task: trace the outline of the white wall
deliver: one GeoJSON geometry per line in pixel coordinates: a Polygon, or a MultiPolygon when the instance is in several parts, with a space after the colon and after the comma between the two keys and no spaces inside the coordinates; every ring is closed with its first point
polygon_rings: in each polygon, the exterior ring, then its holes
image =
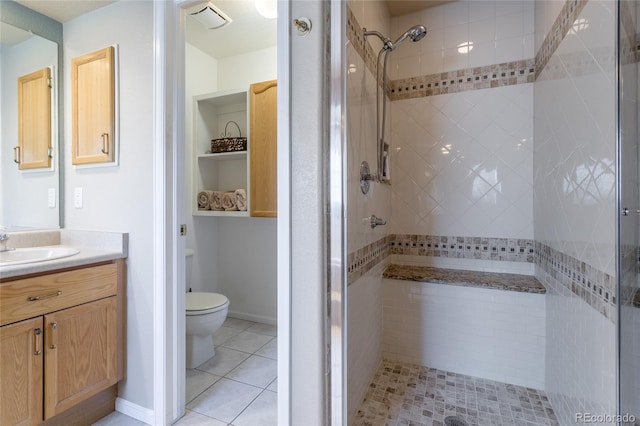
{"type": "Polygon", "coordinates": [[[192,177],[195,158],[192,141],[193,129],[193,96],[217,91],[218,61],[190,44],[186,42],[185,63],[185,136],[184,140],[186,165],[185,171],[186,193],[185,192],[187,235],[186,246],[195,250],[192,269],[192,281],[186,285],[191,287],[193,291],[218,291],[216,279],[217,273],[217,253],[218,245],[213,243],[218,240],[217,227],[213,225],[213,218],[192,216],[192,197],[195,190],[192,177]]]}
{"type": "MultiPolygon", "coordinates": [[[[272,324],[276,324],[276,220],[269,218],[233,218],[195,217],[190,216],[192,188],[190,183],[188,187],[188,222],[192,224],[188,237],[187,245],[194,248],[195,252],[192,286],[193,291],[213,291],[222,293],[230,299],[229,314],[236,317],[272,324]]],[[[186,126],[188,130],[186,139],[187,179],[191,183],[193,155],[190,141],[193,123],[192,112],[192,96],[211,92],[237,89],[248,90],[250,84],[277,78],[276,47],[269,48],[233,57],[214,59],[188,44],[187,55],[187,73],[186,126]]]]}
{"type": "Polygon", "coordinates": [[[396,101],[392,102],[392,166],[393,184],[391,233],[401,234],[472,236],[476,237],[533,239],[533,87],[531,83],[396,101]]]}
{"type": "MultiPolygon", "coordinates": [[[[589,27],[567,34],[538,77],[534,86],[535,147],[534,156],[534,217],[536,241],[557,250],[564,257],[572,257],[583,263],[581,268],[615,276],[616,212],[615,182],[616,178],[616,107],[615,69],[616,1],[589,0],[577,18],[589,23],[589,27]]],[[[536,268],[536,276],[547,288],[546,390],[560,424],[574,424],[576,412],[616,413],[616,311],[609,320],[566,286],[570,281],[565,277],[556,279],[540,268],[536,268]]],[[[553,1],[536,3],[536,16],[546,17],[536,22],[536,33],[540,34],[549,29],[553,14],[559,12],[553,1]]]]}
{"type": "Polygon", "coordinates": [[[426,37],[415,43],[405,41],[402,46],[396,49],[390,60],[390,76],[392,80],[416,76],[522,60],[534,57],[534,1],[529,0],[515,1],[502,1],[476,0],[472,1],[459,1],[392,18],[391,30],[393,41],[413,25],[420,24],[425,25],[428,31],[426,37]],[[469,41],[473,42],[473,48],[467,53],[461,53],[458,49],[458,45],[469,41]]]}
{"type": "Polygon", "coordinates": [[[277,49],[276,46],[232,57],[220,58],[218,61],[218,84],[219,90],[248,88],[248,84],[275,79],[277,76],[277,65],[276,61],[277,49]]]}
{"type": "MultiPolygon", "coordinates": [[[[514,85],[395,101],[389,105],[391,114],[392,176],[392,233],[533,239],[532,175],[533,165],[533,84],[514,85]]],[[[422,24],[427,27],[427,36],[417,43],[407,41],[395,50],[390,58],[390,78],[394,80],[529,59],[533,58],[534,9],[532,1],[458,1],[393,18],[391,22],[393,40],[413,25],[422,24]],[[468,41],[473,42],[473,49],[466,53],[459,52],[457,45],[468,41]]]]}
{"type": "Polygon", "coordinates": [[[152,257],[154,236],[152,232],[153,202],[153,78],[153,2],[121,1],[105,7],[64,24],[65,132],[65,223],[68,228],[123,231],[129,233],[129,257],[127,261],[127,338],[126,377],[119,389],[119,396],[138,406],[153,409],[153,270],[152,257]],[[120,164],[116,167],[77,169],[71,165],[71,123],[70,62],[73,58],[114,44],[118,44],[120,151],[120,164]],[[73,208],[73,192],[76,187],[83,187],[84,202],[82,209],[73,208]]]}
{"type": "Polygon", "coordinates": [[[380,262],[378,265],[348,287],[348,312],[347,331],[348,341],[347,352],[348,356],[347,367],[348,374],[347,385],[348,392],[347,400],[348,419],[352,420],[357,412],[367,392],[382,358],[382,333],[383,323],[382,300],[382,273],[389,262],[380,262]]]}
{"type": "Polygon", "coordinates": [[[384,328],[382,346],[384,359],[394,359],[448,371],[539,389],[545,389],[545,295],[440,284],[384,279],[382,288],[384,328]]]}
{"type": "MultiPolygon", "coordinates": [[[[372,174],[377,173],[376,110],[376,75],[368,67],[351,42],[347,46],[347,63],[349,67],[347,82],[346,176],[347,182],[347,253],[351,255],[385,237],[389,231],[388,226],[380,226],[374,229],[362,220],[373,214],[389,221],[391,213],[390,197],[391,191],[388,185],[371,182],[368,194],[362,194],[360,187],[360,163],[366,160],[369,164],[372,174]]],[[[346,296],[347,306],[347,413],[349,421],[353,418],[364,398],[381,359],[382,317],[382,302],[381,298],[382,272],[387,263],[383,261],[354,282],[349,283],[346,296]]],[[[389,32],[390,20],[385,2],[376,1],[349,1],[348,6],[359,26],[385,33],[389,32]]],[[[378,38],[372,37],[367,40],[375,50],[381,47],[378,38]]],[[[389,134],[389,113],[385,134],[389,134]]]]}
{"type": "Polygon", "coordinates": [[[53,188],[56,192],[56,201],[59,193],[58,141],[57,110],[58,102],[57,98],[58,62],[58,45],[37,35],[14,46],[2,46],[1,77],[1,93],[2,113],[1,120],[1,143],[0,185],[2,205],[0,207],[0,225],[50,228],[59,226],[59,207],[57,202],[54,208],[48,207],[48,189],[53,188]],[[52,168],[20,171],[14,160],[13,148],[18,145],[18,115],[17,78],[46,67],[50,67],[54,83],[52,93],[52,122],[54,126],[51,131],[53,153],[52,168]]]}

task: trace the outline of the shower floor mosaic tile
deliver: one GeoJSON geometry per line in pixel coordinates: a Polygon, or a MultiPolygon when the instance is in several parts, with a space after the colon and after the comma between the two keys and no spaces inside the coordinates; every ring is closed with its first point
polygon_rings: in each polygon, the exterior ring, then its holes
{"type": "Polygon", "coordinates": [[[397,361],[383,360],[377,371],[363,402],[355,416],[352,426],[394,426],[398,425],[425,426],[445,426],[444,417],[456,416],[466,421],[469,426],[517,425],[522,426],[559,425],[550,403],[543,391],[454,373],[397,361]]]}

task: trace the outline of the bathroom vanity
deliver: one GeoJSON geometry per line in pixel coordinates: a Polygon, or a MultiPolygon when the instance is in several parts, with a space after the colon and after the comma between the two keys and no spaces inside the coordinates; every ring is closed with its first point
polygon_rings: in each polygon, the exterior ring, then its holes
{"type": "Polygon", "coordinates": [[[124,378],[125,320],[126,250],[117,251],[101,249],[81,248],[77,255],[56,260],[20,265],[0,267],[0,386],[2,390],[0,398],[0,425],[73,424],[90,424],[114,410],[118,382],[124,378]]]}

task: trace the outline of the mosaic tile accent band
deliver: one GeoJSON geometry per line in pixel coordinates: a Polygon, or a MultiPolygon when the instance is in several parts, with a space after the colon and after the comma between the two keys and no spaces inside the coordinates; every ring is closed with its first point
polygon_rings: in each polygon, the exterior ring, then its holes
{"type": "MultiPolygon", "coordinates": [[[[363,60],[366,66],[373,76],[376,76],[376,70],[377,54],[372,47],[369,42],[367,42],[363,34],[363,28],[356,19],[351,9],[347,5],[347,38],[358,54],[363,60]]],[[[379,84],[383,84],[380,81],[379,84]]]]}
{"type": "Polygon", "coordinates": [[[573,257],[552,248],[540,242],[536,242],[536,263],[539,268],[546,273],[540,279],[551,294],[563,294],[563,287],[579,297],[612,322],[616,323],[616,278],[573,257]]]}
{"type": "Polygon", "coordinates": [[[605,47],[603,48],[596,48],[589,51],[581,51],[564,54],[560,57],[554,57],[549,59],[546,65],[545,72],[536,77],[536,81],[553,80],[560,80],[568,76],[575,77],[598,74],[603,71],[598,64],[607,64],[605,71],[612,72],[615,65],[615,61],[609,60],[612,56],[610,48],[605,47]]]}
{"type": "Polygon", "coordinates": [[[347,279],[348,285],[350,285],[356,281],[379,263],[389,256],[390,253],[389,248],[390,236],[386,236],[378,240],[347,255],[348,274],[347,279]]]}
{"type": "Polygon", "coordinates": [[[419,235],[411,235],[393,234],[390,241],[392,254],[425,256],[504,261],[534,263],[535,248],[534,241],[527,239],[519,239],[449,236],[419,235]]]}
{"type": "Polygon", "coordinates": [[[586,4],[589,0],[567,0],[561,11],[555,21],[535,57],[535,77],[536,80],[566,35],[569,31],[586,4]]]}
{"type": "Polygon", "coordinates": [[[638,287],[638,280],[640,252],[640,247],[626,245],[622,245],[620,248],[620,301],[622,305],[632,305],[640,308],[640,290],[638,287]]]}
{"type": "Polygon", "coordinates": [[[514,85],[518,84],[533,83],[535,75],[535,59],[528,59],[480,67],[470,68],[391,81],[390,85],[392,101],[430,96],[514,85]]]}
{"type": "Polygon", "coordinates": [[[446,236],[391,234],[354,252],[348,254],[347,258],[348,272],[348,284],[350,285],[391,254],[472,259],[534,263],[535,245],[533,240],[521,239],[446,236]]]}

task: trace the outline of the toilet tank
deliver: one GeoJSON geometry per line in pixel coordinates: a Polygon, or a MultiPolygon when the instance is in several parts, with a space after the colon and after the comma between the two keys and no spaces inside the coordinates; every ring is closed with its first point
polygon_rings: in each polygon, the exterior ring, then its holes
{"type": "Polygon", "coordinates": [[[186,276],[185,287],[187,291],[190,289],[191,283],[192,269],[194,250],[186,247],[185,252],[185,258],[186,256],[185,266],[186,276]]]}

